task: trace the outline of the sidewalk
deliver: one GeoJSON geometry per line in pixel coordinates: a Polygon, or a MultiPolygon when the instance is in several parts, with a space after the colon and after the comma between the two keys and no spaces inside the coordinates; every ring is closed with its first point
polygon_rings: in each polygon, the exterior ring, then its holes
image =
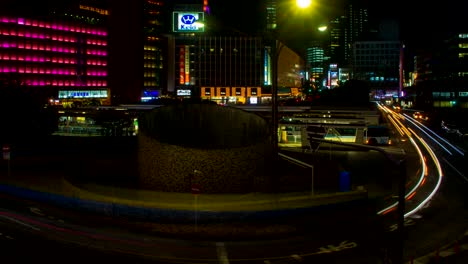
{"type": "MultiPolygon", "coordinates": [[[[5,159],[1,161],[0,184],[15,186],[30,190],[46,193],[50,193],[71,198],[105,203],[120,204],[131,206],[178,210],[193,210],[194,206],[195,195],[188,193],[161,192],[112,187],[90,183],[80,184],[67,180],[67,171],[74,168],[74,160],[79,161],[79,155],[86,155],[81,150],[76,153],[61,155],[60,143],[57,150],[50,150],[42,156],[42,151],[28,155],[11,156],[10,165],[10,176],[7,171],[8,163],[5,159]]],[[[220,194],[204,194],[196,195],[198,209],[208,211],[256,211],[279,210],[313,207],[362,199],[366,195],[370,198],[374,198],[384,192],[388,195],[388,190],[384,190],[381,186],[374,184],[368,184],[348,192],[334,193],[321,193],[317,190],[312,197],[311,192],[269,193],[220,194]]],[[[295,146],[286,148],[288,151],[303,152],[302,148],[295,146]]],[[[401,149],[397,147],[391,147],[401,155],[401,149]]],[[[39,144],[35,149],[46,148],[39,144]]],[[[72,148],[76,146],[71,144],[72,148]]]]}

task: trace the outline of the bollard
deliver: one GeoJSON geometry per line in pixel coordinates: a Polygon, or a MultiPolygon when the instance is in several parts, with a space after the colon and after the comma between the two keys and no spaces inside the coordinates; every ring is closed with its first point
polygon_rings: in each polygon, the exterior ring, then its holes
{"type": "Polygon", "coordinates": [[[455,254],[459,254],[460,252],[460,247],[459,242],[460,241],[456,240],[454,246],[454,250],[455,254]]]}
{"type": "Polygon", "coordinates": [[[440,252],[439,247],[437,247],[436,252],[434,257],[435,263],[440,263],[440,252]]]}

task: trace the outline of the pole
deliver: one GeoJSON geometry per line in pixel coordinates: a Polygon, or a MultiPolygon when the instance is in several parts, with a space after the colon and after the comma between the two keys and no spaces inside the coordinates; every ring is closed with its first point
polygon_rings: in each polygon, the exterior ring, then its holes
{"type": "Polygon", "coordinates": [[[398,188],[399,192],[398,201],[398,232],[399,238],[398,256],[397,263],[404,263],[404,245],[405,237],[404,224],[405,204],[406,182],[406,160],[404,159],[399,161],[399,184],[398,188]]]}
{"type": "Polygon", "coordinates": [[[277,88],[278,82],[278,52],[279,54],[278,45],[278,41],[276,38],[276,34],[273,33],[273,43],[271,47],[272,69],[272,127],[272,136],[273,152],[276,158],[278,151],[278,86],[277,88]]]}
{"type": "Polygon", "coordinates": [[[314,196],[314,167],[312,164],[311,171],[311,196],[314,196]]]}
{"type": "Polygon", "coordinates": [[[198,216],[198,195],[194,195],[194,203],[195,211],[194,209],[195,215],[195,232],[198,232],[198,218],[197,220],[198,216]]]}

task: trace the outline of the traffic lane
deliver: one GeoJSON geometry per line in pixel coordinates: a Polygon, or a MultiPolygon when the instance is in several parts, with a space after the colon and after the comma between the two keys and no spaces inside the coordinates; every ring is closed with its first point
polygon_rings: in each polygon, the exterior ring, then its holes
{"type": "MultiPolygon", "coordinates": [[[[72,243],[94,248],[99,248],[107,251],[124,252],[138,256],[144,256],[163,261],[187,259],[194,261],[200,261],[208,259],[216,260],[217,245],[211,241],[200,241],[188,240],[184,241],[167,239],[161,239],[151,236],[139,234],[126,234],[121,228],[112,229],[112,222],[107,219],[101,222],[108,226],[90,228],[70,225],[66,216],[56,214],[39,204],[32,204],[28,201],[24,204],[17,200],[15,205],[8,203],[13,208],[21,208],[26,215],[21,218],[15,218],[8,214],[10,219],[3,218],[4,221],[15,219],[12,223],[16,224],[21,228],[25,228],[30,231],[39,232],[33,228],[38,228],[47,233],[46,239],[61,241],[66,244],[72,243]],[[26,221],[28,217],[35,217],[34,220],[42,222],[45,226],[36,222],[26,221]]],[[[351,245],[356,244],[356,251],[367,247],[372,239],[368,237],[376,234],[366,222],[355,221],[361,223],[360,227],[347,225],[337,217],[334,222],[332,218],[324,221],[319,225],[317,221],[304,221],[305,225],[311,224],[302,237],[293,237],[284,239],[261,241],[263,240],[239,242],[225,242],[231,256],[237,259],[282,258],[292,255],[319,255],[323,248],[329,253],[336,253],[351,245]],[[262,254],[269,251],[268,256],[262,254]]],[[[76,218],[75,223],[87,224],[82,222],[88,216],[80,217],[78,212],[72,212],[76,218]]],[[[29,234],[33,236],[39,234],[29,234]]]]}
{"type": "Polygon", "coordinates": [[[134,263],[158,263],[151,260],[130,255],[106,251],[101,251],[82,245],[63,243],[41,237],[34,235],[29,232],[20,229],[16,226],[12,226],[0,220],[0,261],[4,262],[19,263],[73,263],[81,264],[91,261],[106,263],[110,261],[115,261],[115,263],[134,263]]]}
{"type": "MultiPolygon", "coordinates": [[[[417,225],[408,232],[408,257],[416,257],[433,252],[444,245],[457,239],[468,230],[468,194],[466,190],[468,186],[468,182],[459,175],[459,171],[451,169],[450,167],[444,166],[444,175],[439,190],[424,208],[417,213],[417,225]]],[[[437,152],[438,156],[444,155],[444,152],[437,152]]]]}
{"type": "Polygon", "coordinates": [[[322,247],[312,250],[305,251],[297,248],[291,251],[284,251],[284,244],[278,244],[280,249],[285,253],[273,256],[265,253],[273,252],[279,248],[272,247],[259,248],[252,244],[248,245],[251,251],[254,251],[254,256],[240,259],[236,257],[238,250],[245,251],[247,245],[243,246],[239,249],[219,242],[213,247],[213,251],[216,250],[216,255],[211,257],[198,252],[196,257],[192,258],[182,258],[178,256],[162,258],[140,258],[145,254],[133,255],[121,254],[124,250],[118,252],[117,254],[115,250],[111,252],[107,251],[98,251],[86,246],[68,245],[50,240],[43,240],[31,235],[18,233],[17,229],[9,230],[0,225],[0,227],[8,242],[1,241],[2,248],[8,248],[12,252],[19,252],[22,250],[31,248],[35,250],[28,250],[28,255],[32,258],[18,258],[15,253],[3,255],[6,258],[15,258],[21,261],[31,260],[38,261],[46,261],[50,263],[70,262],[67,258],[62,256],[62,253],[72,258],[73,263],[79,263],[88,259],[107,261],[120,260],[131,261],[141,263],[204,263],[228,261],[232,261],[244,263],[269,263],[285,263],[284,261],[308,260],[304,263],[314,262],[320,260],[329,263],[364,263],[362,262],[350,262],[351,259],[376,258],[369,254],[377,251],[371,251],[367,248],[363,249],[358,243],[350,241],[343,241],[337,244],[323,244],[322,247]]]}

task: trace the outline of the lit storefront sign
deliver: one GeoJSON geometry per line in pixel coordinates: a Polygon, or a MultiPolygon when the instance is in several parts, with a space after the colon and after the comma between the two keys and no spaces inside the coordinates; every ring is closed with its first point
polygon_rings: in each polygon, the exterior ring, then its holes
{"type": "Polygon", "coordinates": [[[179,52],[179,84],[185,84],[185,47],[180,47],[179,52]]]}
{"type": "Polygon", "coordinates": [[[60,90],[58,93],[59,99],[76,98],[107,98],[108,96],[108,91],[106,90],[60,90]]]}
{"type": "Polygon", "coordinates": [[[83,10],[87,10],[92,11],[98,13],[102,15],[109,15],[109,11],[107,10],[94,7],[91,6],[79,5],[79,8],[83,10]]]}
{"type": "Polygon", "coordinates": [[[190,84],[190,54],[189,47],[187,44],[185,47],[185,84],[188,85],[190,84]]]}
{"type": "Polygon", "coordinates": [[[177,96],[191,96],[191,90],[177,90],[177,96]]]}
{"type": "Polygon", "coordinates": [[[202,12],[186,12],[176,11],[178,12],[173,12],[173,31],[176,32],[204,32],[204,13],[202,12]]]}
{"type": "Polygon", "coordinates": [[[272,84],[271,77],[271,59],[269,55],[271,50],[269,48],[265,48],[264,63],[264,85],[270,85],[272,84]]]}

